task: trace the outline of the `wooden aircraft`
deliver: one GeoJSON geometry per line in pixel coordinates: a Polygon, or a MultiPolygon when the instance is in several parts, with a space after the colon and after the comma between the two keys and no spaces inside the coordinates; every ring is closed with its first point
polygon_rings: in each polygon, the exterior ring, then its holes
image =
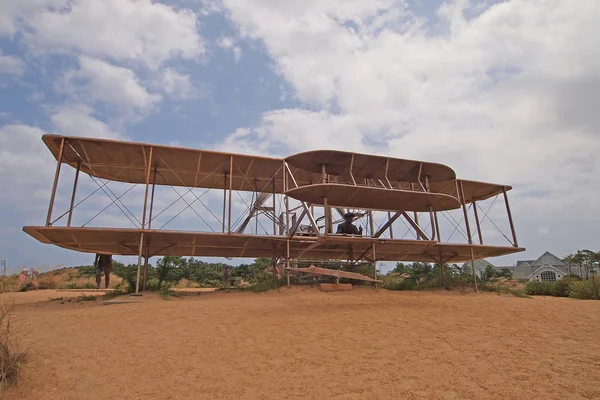
{"type": "MultiPolygon", "coordinates": [[[[451,168],[442,164],[333,150],[308,151],[283,158],[274,158],[151,144],[45,134],[42,139],[57,161],[55,176],[45,226],[24,226],[25,232],[41,242],[81,252],[138,256],[138,286],[141,260],[164,255],[231,257],[266,257],[279,260],[285,271],[299,260],[333,260],[339,262],[417,261],[445,263],[467,261],[524,251],[518,245],[507,196],[510,186],[458,179],[451,168]],[[98,179],[144,185],[145,190],[141,223],[134,228],[96,227],[77,227],[71,225],[78,181],[81,172],[98,179]],[[156,186],[200,188],[222,191],[223,195],[220,224],[221,232],[157,229],[152,226],[156,186]],[[500,246],[483,243],[476,202],[503,195],[512,236],[509,245],[500,246]],[[467,235],[464,243],[442,242],[438,213],[462,208],[467,235]],[[66,164],[76,170],[69,210],[54,222],[52,216],[62,164],[66,164]],[[239,225],[232,218],[232,193],[237,192],[252,193],[254,201],[239,225]],[[351,210],[352,220],[365,219],[365,232],[359,235],[338,234],[335,226],[351,210]],[[273,221],[272,232],[262,234],[245,232],[249,224],[260,212],[273,221]],[[414,238],[394,238],[392,226],[401,220],[414,231],[414,238]],[[467,206],[473,206],[478,244],[468,214],[467,206]],[[376,212],[383,215],[385,220],[376,229],[373,216],[376,212]],[[427,227],[416,218],[418,212],[426,214],[427,227]],[[63,216],[68,218],[65,225],[56,224],[63,216]],[[276,197],[284,206],[277,206],[276,197]]],[[[377,280],[376,269],[371,280],[377,280]]]]}

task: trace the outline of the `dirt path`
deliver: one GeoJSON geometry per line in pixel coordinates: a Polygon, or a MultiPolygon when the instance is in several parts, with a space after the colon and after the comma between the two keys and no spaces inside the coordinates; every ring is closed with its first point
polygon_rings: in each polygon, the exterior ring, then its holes
{"type": "Polygon", "coordinates": [[[278,293],[210,293],[167,301],[155,296],[139,303],[104,306],[99,302],[69,302],[49,301],[41,296],[39,302],[22,302],[17,309],[29,334],[26,340],[31,346],[30,362],[19,390],[7,398],[34,399],[236,399],[600,399],[600,302],[553,298],[519,299],[492,294],[462,295],[457,292],[376,292],[370,289],[336,293],[323,293],[307,289],[284,290],[278,293]]]}

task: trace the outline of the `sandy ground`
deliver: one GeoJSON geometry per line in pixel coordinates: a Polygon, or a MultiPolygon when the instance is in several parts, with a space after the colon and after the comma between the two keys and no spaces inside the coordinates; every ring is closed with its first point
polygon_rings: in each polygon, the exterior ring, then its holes
{"type": "Polygon", "coordinates": [[[105,305],[101,302],[51,301],[47,298],[66,297],[64,292],[41,291],[23,294],[18,300],[17,312],[27,333],[26,341],[30,348],[30,360],[19,389],[6,397],[12,399],[275,399],[600,399],[600,302],[555,298],[520,299],[488,293],[475,295],[456,292],[393,292],[362,289],[350,292],[322,293],[309,287],[266,293],[208,293],[167,300],[147,294],[140,303],[105,305]]]}

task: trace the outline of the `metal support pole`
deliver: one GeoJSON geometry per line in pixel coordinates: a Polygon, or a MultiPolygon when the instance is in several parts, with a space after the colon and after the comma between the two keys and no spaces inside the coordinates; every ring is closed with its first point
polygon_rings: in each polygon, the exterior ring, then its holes
{"type": "Polygon", "coordinates": [[[148,197],[148,191],[149,187],[153,153],[153,147],[150,147],[150,152],[148,162],[146,177],[146,183],[143,210],[141,229],[139,248],[136,281],[136,290],[135,294],[138,295],[139,293],[139,286],[142,254],[143,250],[145,224],[147,203],[148,197]]]}
{"type": "Polygon", "coordinates": [[[368,211],[369,219],[369,223],[370,235],[373,236],[374,234],[374,225],[373,214],[372,210],[370,210],[368,211]]]}
{"type": "Polygon", "coordinates": [[[64,148],[65,139],[62,137],[61,141],[57,163],[54,181],[49,206],[47,217],[46,226],[50,226],[52,212],[55,200],[56,191],[60,173],[60,171],[62,164],[62,160],[64,148]]]}
{"type": "Polygon", "coordinates": [[[230,158],[229,180],[229,189],[228,210],[228,233],[231,233],[231,224],[232,202],[232,194],[233,172],[233,155],[231,155],[230,158]]]}
{"type": "Polygon", "coordinates": [[[473,198],[472,202],[474,210],[474,213],[476,224],[478,235],[479,240],[480,244],[483,244],[482,234],[481,229],[477,208],[476,202],[473,198]]]}
{"type": "Polygon", "coordinates": [[[69,210],[69,214],[67,223],[67,227],[70,227],[72,219],[72,215],[76,193],[77,186],[78,182],[79,173],[80,173],[81,160],[79,160],[77,164],[76,172],[74,180],[73,188],[70,206],[69,210]]]}
{"type": "Polygon", "coordinates": [[[506,188],[503,187],[502,191],[503,191],[504,198],[510,225],[513,238],[514,247],[518,247],[518,246],[515,229],[509,204],[507,195],[506,188]]]}

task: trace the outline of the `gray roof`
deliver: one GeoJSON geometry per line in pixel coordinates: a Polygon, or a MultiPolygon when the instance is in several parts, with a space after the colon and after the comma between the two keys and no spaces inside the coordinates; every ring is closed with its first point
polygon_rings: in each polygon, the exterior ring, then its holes
{"type": "Polygon", "coordinates": [[[534,261],[532,265],[538,267],[543,265],[544,264],[548,264],[554,266],[564,266],[565,264],[562,260],[554,255],[547,251],[545,253],[541,255],[538,259],[534,261]]]}
{"type": "Polygon", "coordinates": [[[519,260],[521,261],[517,261],[516,265],[517,267],[520,266],[525,263],[530,265],[536,260],[519,260]]]}
{"type": "MultiPolygon", "coordinates": [[[[484,259],[480,259],[475,261],[475,268],[480,270],[484,270],[489,266],[493,267],[491,268],[496,268],[492,263],[484,259]]],[[[470,267],[472,263],[468,262],[464,262],[466,263],[463,263],[463,268],[466,267],[470,267]]]]}

